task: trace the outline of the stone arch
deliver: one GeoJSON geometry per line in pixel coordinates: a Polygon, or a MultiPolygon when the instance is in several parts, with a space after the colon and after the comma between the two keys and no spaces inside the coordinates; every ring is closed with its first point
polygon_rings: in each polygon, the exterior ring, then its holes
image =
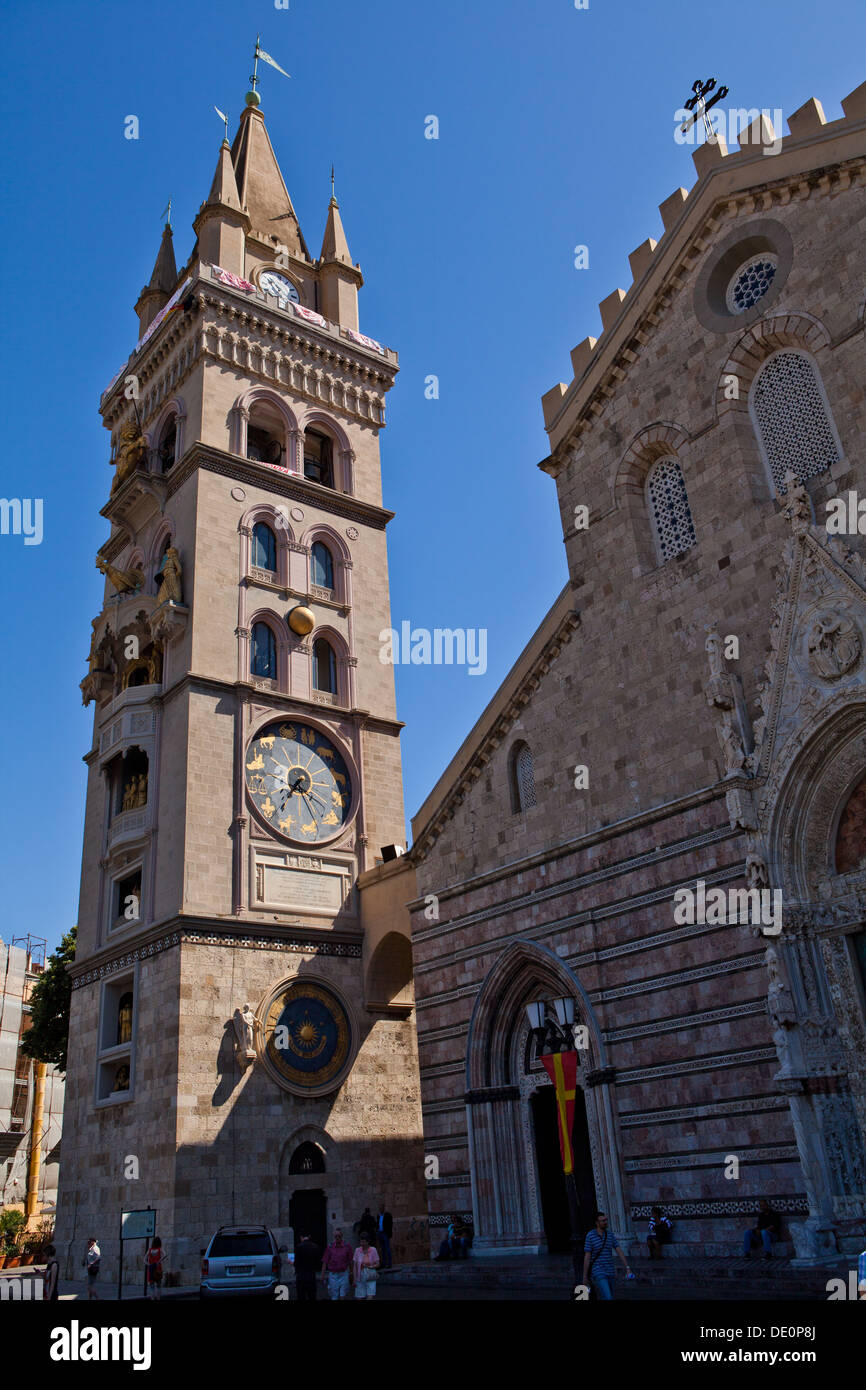
{"type": "Polygon", "coordinates": [[[654,465],[664,458],[675,459],[685,475],[687,471],[685,465],[690,437],[684,427],[674,422],[658,421],[642,429],[632,440],[614,469],[611,481],[611,490],[615,506],[626,514],[641,571],[646,572],[657,567],[659,560],[646,494],[647,479],[654,465]]]}
{"type": "MultiPolygon", "coordinates": [[[[814,898],[826,900],[851,885],[839,882],[835,864],[835,850],[840,820],[850,796],[866,771],[866,697],[852,699],[850,691],[839,693],[833,703],[825,709],[822,723],[803,730],[789,754],[770,813],[767,837],[773,885],[781,888],[788,902],[806,902],[814,898]]],[[[854,877],[866,884],[866,870],[854,877]]]]}
{"type": "Polygon", "coordinates": [[[366,998],[370,1006],[385,1005],[411,1005],[413,1001],[413,965],[411,943],[403,933],[391,930],[382,939],[375,948],[367,968],[366,998]]]}
{"type": "Polygon", "coordinates": [[[598,1201],[609,1212],[613,1229],[623,1233],[627,1226],[611,1071],[602,1032],[586,991],[577,976],[556,953],[531,940],[513,940],[492,966],[477,997],[469,1025],[466,1066],[466,1102],[476,1242],[478,1250],[541,1249],[544,1240],[537,1191],[537,1181],[529,1110],[532,1091],[547,1083],[545,1076],[527,1074],[528,1030],[524,1006],[534,1000],[565,995],[576,999],[578,1020],[588,1028],[587,1053],[578,1053],[578,1083],[585,1097],[594,1184],[598,1201]]]}
{"type": "Polygon", "coordinates": [[[332,1195],[341,1191],[341,1158],[339,1145],[330,1133],[321,1126],[307,1124],[297,1128],[286,1138],[280,1154],[278,1204],[279,1226],[287,1229],[289,1225],[289,1204],[293,1191],[323,1188],[332,1195]],[[307,1143],[312,1144],[321,1152],[324,1162],[324,1172],[300,1173],[290,1173],[291,1160],[299,1147],[307,1143]]]}
{"type": "Polygon", "coordinates": [[[504,950],[484,980],[471,1015],[467,1042],[466,1089],[514,1084],[523,1058],[515,1054],[514,1045],[524,1019],[524,1006],[537,998],[570,995],[577,1000],[580,1020],[589,1030],[591,1065],[597,1068],[607,1067],[607,1057],[601,1030],[589,999],[579,979],[563,961],[548,948],[532,941],[517,938],[504,950]]]}
{"type": "MultiPolygon", "coordinates": [[[[355,454],[349,437],[345,429],[329,411],[314,406],[306,409],[299,422],[299,436],[301,440],[308,429],[318,430],[330,436],[333,446],[334,489],[339,492],[354,494],[354,474],[355,454]]],[[[303,459],[299,463],[299,471],[303,472],[303,459]]]]}
{"type": "Polygon", "coordinates": [[[299,434],[298,419],[281,394],[270,386],[253,385],[238,396],[229,414],[230,451],[246,458],[247,446],[247,429],[251,411],[256,404],[262,404],[273,410],[281,419],[285,436],[287,466],[291,472],[298,472],[297,445],[299,434]]]}
{"type": "Polygon", "coordinates": [[[184,432],[187,415],[185,403],[182,397],[177,394],[164,404],[151,428],[145,434],[149,449],[154,456],[164,436],[170,420],[174,418],[176,433],[174,462],[182,457],[185,446],[184,432]]]}
{"type": "Polygon", "coordinates": [[[757,375],[767,358],[775,352],[785,348],[803,350],[816,357],[831,341],[829,332],[819,319],[803,311],[765,316],[738,338],[720,372],[715,393],[716,420],[731,411],[749,414],[749,400],[752,386],[757,375]],[[730,398],[730,380],[735,378],[737,385],[736,398],[730,398]]]}

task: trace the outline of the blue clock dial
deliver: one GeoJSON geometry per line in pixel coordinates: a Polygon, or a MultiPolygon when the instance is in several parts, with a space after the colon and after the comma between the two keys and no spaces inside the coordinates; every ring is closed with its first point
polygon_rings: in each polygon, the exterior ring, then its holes
{"type": "Polygon", "coordinates": [[[351,814],[353,794],[350,774],[343,758],[332,742],[316,730],[300,722],[282,721],[264,727],[249,746],[245,760],[245,772],[248,795],[257,812],[276,833],[297,843],[312,844],[332,839],[346,824],[351,814]]]}

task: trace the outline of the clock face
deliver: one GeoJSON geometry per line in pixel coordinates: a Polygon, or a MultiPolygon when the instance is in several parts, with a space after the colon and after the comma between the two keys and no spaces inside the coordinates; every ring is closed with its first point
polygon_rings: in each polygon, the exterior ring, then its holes
{"type": "Polygon", "coordinates": [[[345,1073],[352,1049],[352,1028],[346,1008],[335,992],[320,982],[297,980],[275,992],[265,1013],[263,1035],[265,1060],[279,1082],[296,1093],[320,1093],[334,1088],[345,1073]]]}
{"type": "Polygon", "coordinates": [[[299,302],[299,293],[294,284],[286,277],[274,271],[268,270],[259,275],[259,286],[265,292],[276,296],[282,300],[288,300],[292,302],[299,302]]]}
{"type": "Polygon", "coordinates": [[[352,783],[345,761],[331,742],[315,729],[296,721],[282,721],[265,726],[248,747],[245,761],[245,771],[248,794],[258,813],[279,834],[298,843],[312,844],[332,839],[347,824],[352,808],[352,783]]]}

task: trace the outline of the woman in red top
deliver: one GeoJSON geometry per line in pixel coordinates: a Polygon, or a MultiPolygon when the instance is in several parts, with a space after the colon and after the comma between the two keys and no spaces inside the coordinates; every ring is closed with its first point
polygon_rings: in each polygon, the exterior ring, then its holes
{"type": "Polygon", "coordinates": [[[145,1256],[147,1296],[159,1300],[161,1296],[161,1287],[163,1276],[163,1251],[160,1237],[154,1237],[152,1243],[145,1256]]]}

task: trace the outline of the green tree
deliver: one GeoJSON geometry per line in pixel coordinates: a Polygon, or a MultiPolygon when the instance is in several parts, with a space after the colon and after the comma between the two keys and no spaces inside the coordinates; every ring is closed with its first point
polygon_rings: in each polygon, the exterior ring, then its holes
{"type": "Polygon", "coordinates": [[[31,1026],[21,1040],[21,1050],[33,1059],[56,1065],[64,1073],[66,1069],[72,981],[67,967],[73,962],[75,954],[77,927],[73,928],[63,936],[58,950],[50,955],[44,971],[35,984],[30,997],[31,1026]]]}

